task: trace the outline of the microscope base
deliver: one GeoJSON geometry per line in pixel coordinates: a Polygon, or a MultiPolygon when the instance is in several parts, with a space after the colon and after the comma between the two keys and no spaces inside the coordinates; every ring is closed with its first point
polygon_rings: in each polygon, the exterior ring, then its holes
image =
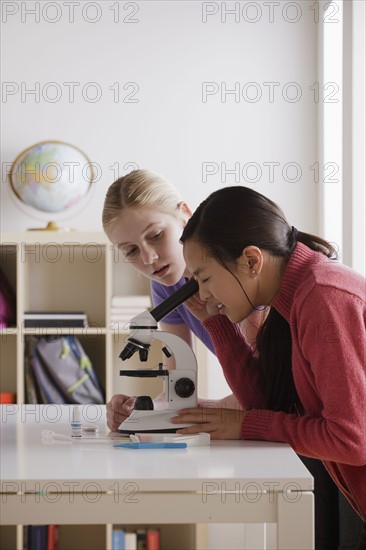
{"type": "Polygon", "coordinates": [[[149,411],[143,410],[133,410],[129,417],[121,423],[118,429],[119,432],[128,434],[143,433],[175,433],[177,429],[178,429],[190,426],[193,424],[171,424],[170,419],[177,415],[177,411],[171,410],[160,411],[150,410],[149,411]]]}

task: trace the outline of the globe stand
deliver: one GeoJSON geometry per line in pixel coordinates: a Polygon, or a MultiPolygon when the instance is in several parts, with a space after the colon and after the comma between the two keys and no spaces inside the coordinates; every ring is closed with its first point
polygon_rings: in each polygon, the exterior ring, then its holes
{"type": "Polygon", "coordinates": [[[55,221],[49,221],[46,227],[40,228],[28,228],[28,231],[57,231],[61,232],[66,231],[74,231],[74,229],[73,228],[65,227],[59,227],[55,221]]]}

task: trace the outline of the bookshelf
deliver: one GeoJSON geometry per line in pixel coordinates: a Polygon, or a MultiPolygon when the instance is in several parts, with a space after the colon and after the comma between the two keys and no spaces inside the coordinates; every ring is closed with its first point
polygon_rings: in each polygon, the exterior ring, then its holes
{"type": "MultiPolygon", "coordinates": [[[[108,399],[116,392],[134,393],[140,390],[139,386],[119,377],[119,370],[124,367],[118,356],[128,332],[111,321],[111,296],[116,295],[150,295],[149,282],[132,268],[116,250],[102,233],[29,231],[20,233],[2,233],[0,247],[0,265],[16,296],[16,307],[17,319],[15,325],[0,329],[0,352],[1,356],[0,391],[15,393],[17,403],[27,403],[24,382],[24,345],[27,337],[32,335],[43,336],[70,334],[77,336],[91,359],[108,399]],[[88,317],[88,328],[24,328],[24,315],[26,311],[85,311],[88,317]]],[[[161,358],[159,343],[154,343],[148,363],[155,367],[161,358]]],[[[128,368],[141,368],[137,355],[128,361],[128,368]]],[[[151,387],[146,388],[155,396],[161,389],[155,380],[151,387]]]]}
{"type": "MultiPolygon", "coordinates": [[[[162,391],[161,380],[119,377],[120,368],[146,368],[154,366],[162,360],[161,346],[159,342],[153,342],[148,364],[140,364],[137,354],[124,365],[118,357],[128,332],[111,321],[111,296],[116,295],[150,295],[149,282],[129,265],[102,233],[30,231],[16,233],[2,233],[0,245],[0,266],[16,296],[16,325],[0,329],[0,391],[14,394],[16,403],[27,403],[24,375],[24,357],[26,338],[32,335],[43,336],[70,334],[77,336],[91,360],[108,400],[116,393],[157,395],[162,391]],[[88,328],[24,328],[24,315],[25,311],[86,311],[88,318],[88,328]]],[[[66,550],[72,547],[71,540],[87,540],[87,548],[112,548],[113,525],[85,526],[62,526],[59,530],[59,550],[66,550]],[[92,531],[91,541],[83,535],[92,531]]],[[[198,536],[198,526],[161,526],[161,548],[195,548],[198,536]],[[171,545],[174,539],[179,546],[171,545]]],[[[0,527],[0,540],[2,549],[23,548],[23,527],[0,527]]]]}

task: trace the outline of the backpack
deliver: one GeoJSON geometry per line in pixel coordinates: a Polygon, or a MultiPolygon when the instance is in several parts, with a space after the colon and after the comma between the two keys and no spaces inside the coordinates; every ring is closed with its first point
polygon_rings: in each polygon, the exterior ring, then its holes
{"type": "Polygon", "coordinates": [[[30,337],[27,343],[26,363],[28,366],[26,376],[27,396],[31,402],[47,403],[58,404],[105,404],[105,398],[103,390],[89,358],[85,352],[78,338],[68,335],[64,336],[30,337]]]}

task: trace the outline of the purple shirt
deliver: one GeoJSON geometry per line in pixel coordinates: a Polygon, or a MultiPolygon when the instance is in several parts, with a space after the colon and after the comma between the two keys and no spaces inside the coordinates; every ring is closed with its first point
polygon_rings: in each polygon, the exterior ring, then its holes
{"type": "MultiPolygon", "coordinates": [[[[201,323],[182,303],[172,312],[163,318],[162,322],[173,325],[178,324],[185,324],[203,343],[211,352],[215,354],[215,350],[210,337],[204,326],[201,323]]],[[[177,284],[170,286],[165,286],[155,281],[151,281],[151,294],[154,307],[159,304],[182,286],[186,281],[184,277],[182,277],[177,284]]]]}

